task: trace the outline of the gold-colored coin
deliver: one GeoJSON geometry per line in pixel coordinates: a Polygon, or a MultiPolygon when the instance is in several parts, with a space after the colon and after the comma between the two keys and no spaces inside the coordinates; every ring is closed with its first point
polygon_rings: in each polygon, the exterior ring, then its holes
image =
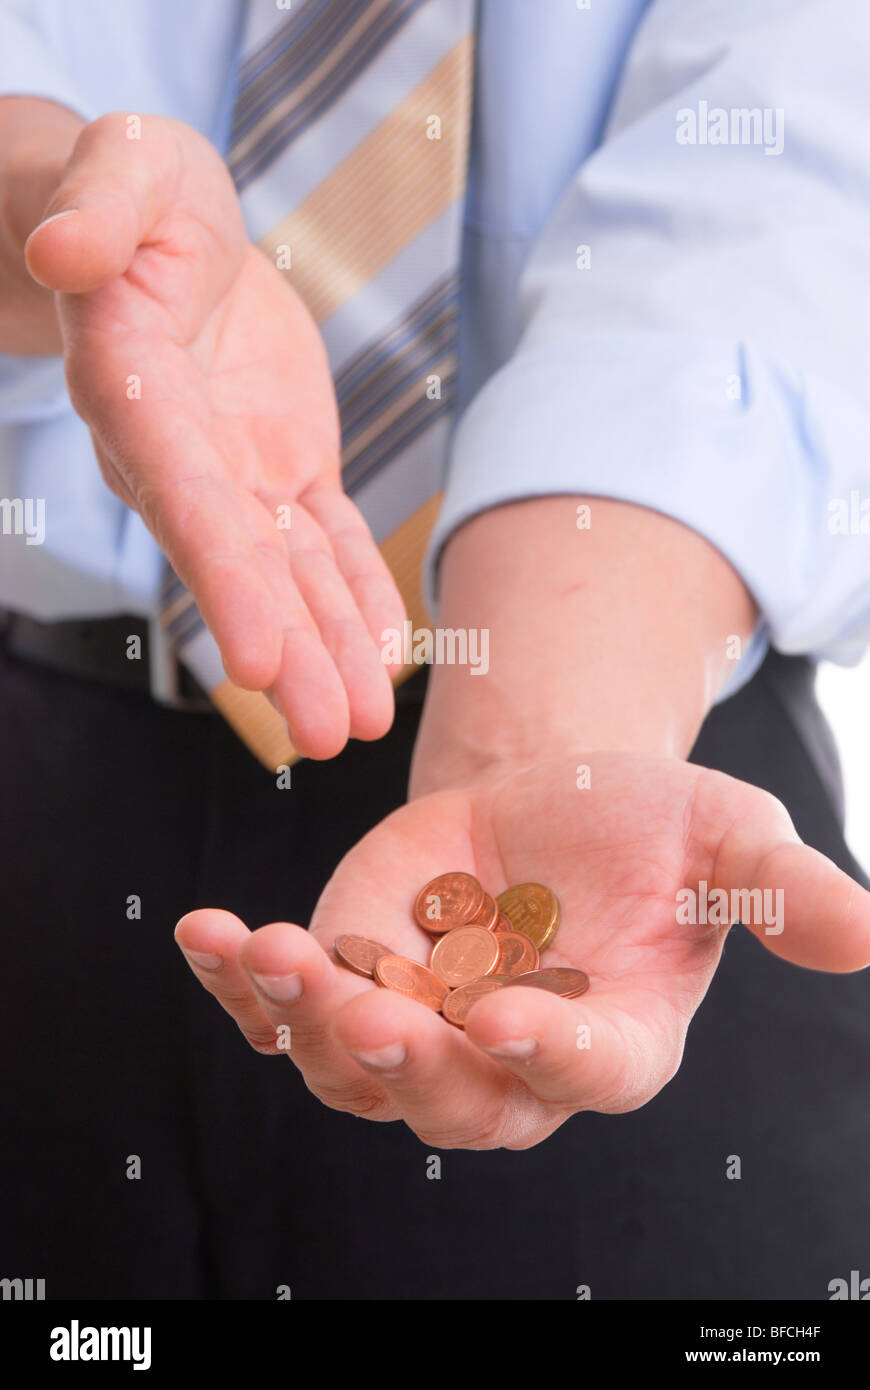
{"type": "Polygon", "coordinates": [[[514,931],[525,933],[542,953],[552,942],[558,929],[560,917],[560,904],[554,893],[544,885],[532,882],[511,886],[497,897],[497,907],[509,920],[514,931]]]}

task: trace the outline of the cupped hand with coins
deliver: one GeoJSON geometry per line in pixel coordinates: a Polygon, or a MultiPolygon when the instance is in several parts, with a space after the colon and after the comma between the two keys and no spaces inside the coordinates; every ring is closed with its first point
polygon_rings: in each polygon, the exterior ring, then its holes
{"type": "MultiPolygon", "coordinates": [[[[870,895],[822,855],[801,843],[781,802],[764,790],[684,761],[726,668],[726,634],[751,633],[756,610],[735,573],[699,535],[656,513],[592,498],[594,528],[580,540],[573,528],[575,498],[545,498],[496,509],[460,528],[442,562],[442,622],[491,629],[491,670],[478,680],[457,666],[434,667],[412,769],[411,800],[377,825],[346,855],[322,893],[309,929],[277,922],[251,932],[231,913],[203,909],[181,919],[176,937],[201,983],[229,1011],[253,1046],[265,1053],[284,1052],[324,1104],[376,1120],[402,1119],[432,1147],[523,1148],[542,1141],[576,1111],[625,1112],[649,1102],[679,1067],[689,1023],[712,979],[729,925],[686,921],[680,890],[783,890],[781,931],[751,925],[767,950],[810,969],[847,972],[870,964],[870,895]],[[481,995],[464,1014],[464,1029],[450,1023],[444,982],[409,998],[397,990],[432,959],[439,933],[416,900],[432,879],[444,874],[472,874],[492,898],[514,885],[540,883],[560,900],[559,928],[541,955],[542,968],[588,978],[588,988],[569,997],[514,980],[481,995]],[[381,948],[418,966],[391,965],[382,986],[339,963],[347,934],[378,942],[364,967],[378,973],[381,948]]],[[[490,909],[474,905],[474,925],[497,928],[490,909]]],[[[483,950],[478,963],[492,972],[497,962],[483,950]]]]}
{"type": "Polygon", "coordinates": [[[683,887],[783,887],[787,914],[781,935],[757,935],[774,953],[812,968],[849,971],[870,960],[870,897],[817,852],[800,844],[782,807],[769,795],[725,776],[680,762],[605,752],[587,760],[594,796],[577,789],[574,758],[551,761],[472,788],[432,793],[393,813],[347,855],[322,895],[309,931],[279,922],[252,933],[232,914],[201,910],[182,920],[176,934],[202,984],[229,1010],[251,1043],[263,1052],[278,1053],[281,1024],[290,1027],[288,1057],[325,1104],[378,1120],[403,1119],[425,1142],[436,1147],[525,1147],[541,1141],[576,1110],[625,1111],[644,1104],[668,1081],[679,1065],[687,1028],[717,965],[728,927],[679,925],[676,894],[683,887]],[[585,972],[590,987],[576,999],[517,984],[486,993],[468,1011],[463,1032],[437,1012],[438,996],[420,1002],[341,967],[332,945],[348,931],[426,966],[438,939],[416,923],[413,911],[418,890],[448,866],[474,875],[493,892],[532,878],[552,888],[561,903],[561,922],[541,965],[585,972]]]}

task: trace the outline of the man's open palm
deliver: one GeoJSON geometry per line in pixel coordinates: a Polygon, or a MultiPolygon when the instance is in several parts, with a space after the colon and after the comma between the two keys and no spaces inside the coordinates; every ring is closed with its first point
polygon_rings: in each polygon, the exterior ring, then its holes
{"type": "Polygon", "coordinates": [[[28,265],[37,279],[56,290],[71,398],[92,432],[98,460],[108,485],[142,516],[194,597],[219,646],[229,677],[246,688],[271,690],[300,752],[322,758],[338,752],[349,735],[370,739],[386,732],[392,717],[390,670],[379,658],[382,628],[400,626],[405,613],[391,576],[359,512],[341,490],[339,430],[330,373],[319,332],[293,288],[247,240],[235,191],[222,159],[208,142],[180,122],[146,116],[140,139],[128,140],[124,116],[104,116],[83,131],[49,214],[76,209],[34,231],[28,246],[28,265]]]}

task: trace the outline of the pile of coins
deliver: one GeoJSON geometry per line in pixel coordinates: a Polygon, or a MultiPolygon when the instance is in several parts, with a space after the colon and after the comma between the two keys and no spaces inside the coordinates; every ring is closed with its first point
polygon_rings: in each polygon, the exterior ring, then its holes
{"type": "Polygon", "coordinates": [[[500,988],[519,985],[544,989],[567,998],[579,997],[590,986],[585,972],[568,968],[540,968],[541,956],[557,934],[560,916],[559,900],[548,887],[534,882],[511,886],[494,899],[473,875],[454,871],[434,878],[419,892],[412,911],[417,925],[437,939],[427,967],[369,938],[347,934],[336,939],[333,948],[337,961],[356,973],[373,979],[381,986],[399,992],[439,1012],[452,1024],[463,1029],[469,1009],[482,996],[500,988]]]}

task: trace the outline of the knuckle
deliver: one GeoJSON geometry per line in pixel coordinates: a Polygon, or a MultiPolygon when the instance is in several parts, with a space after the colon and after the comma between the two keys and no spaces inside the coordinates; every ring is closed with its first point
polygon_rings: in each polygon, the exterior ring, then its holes
{"type": "Polygon", "coordinates": [[[243,1020],[237,1019],[237,1026],[248,1043],[260,1055],[275,1056],[282,1052],[286,1054],[286,1050],[279,1047],[277,1030],[270,1028],[262,1023],[248,1023],[243,1020]]]}
{"type": "Polygon", "coordinates": [[[533,1148],[547,1138],[577,1111],[574,1106],[551,1106],[549,1115],[542,1117],[530,1117],[502,1143],[504,1148],[511,1151],[523,1151],[533,1148]]]}
{"type": "Polygon", "coordinates": [[[671,1080],[678,1070],[682,1059],[683,1038],[671,1035],[668,1029],[660,1027],[647,1036],[631,1032],[624,1036],[625,1054],[622,1064],[613,1071],[595,1099],[594,1108],[605,1113],[620,1114],[638,1109],[645,1104],[671,1080]]]}
{"type": "Polygon", "coordinates": [[[787,810],[783,803],[776,795],[764,788],[753,788],[753,799],[757,810],[774,819],[783,819],[790,820],[787,810]]]}
{"type": "Polygon", "coordinates": [[[81,140],[83,145],[90,146],[97,144],[101,139],[108,139],[113,141],[125,134],[126,115],[119,111],[112,111],[95,118],[82,132],[81,140]]]}
{"type": "Polygon", "coordinates": [[[351,1113],[359,1117],[375,1120],[393,1118],[386,1097],[372,1087],[348,1085],[338,1085],[320,1082],[314,1083],[306,1080],[307,1087],[327,1108],[345,1113],[351,1113]]]}
{"type": "Polygon", "coordinates": [[[320,1025],[306,1025],[295,1019],[292,1024],[293,1031],[294,1051],[305,1058],[305,1065],[313,1071],[325,1073],[336,1063],[336,1050],[329,1031],[320,1025]]]}
{"type": "Polygon", "coordinates": [[[251,1007],[254,1003],[251,993],[243,990],[221,988],[219,982],[206,982],[206,988],[209,983],[213,984],[211,991],[226,1011],[236,1017],[243,1015],[251,1016],[254,1011],[251,1007]]]}
{"type": "Polygon", "coordinates": [[[599,1087],[596,1094],[588,1099],[593,1109],[604,1113],[623,1113],[640,1107],[646,1098],[641,1078],[645,1077],[647,1070],[645,1059],[639,1055],[638,1050],[632,1041],[631,1046],[632,1056],[631,1060],[613,1071],[599,1087]]]}
{"type": "Polygon", "coordinates": [[[534,1134],[531,1133],[518,1136],[505,1143],[503,1147],[509,1151],[518,1152],[526,1151],[541,1142],[544,1136],[538,1133],[534,1134]]]}
{"type": "Polygon", "coordinates": [[[504,1147],[505,1123],[503,1109],[485,1116],[476,1116],[472,1122],[447,1124],[439,1126],[415,1125],[410,1126],[422,1143],[438,1149],[489,1150],[504,1147]]]}

